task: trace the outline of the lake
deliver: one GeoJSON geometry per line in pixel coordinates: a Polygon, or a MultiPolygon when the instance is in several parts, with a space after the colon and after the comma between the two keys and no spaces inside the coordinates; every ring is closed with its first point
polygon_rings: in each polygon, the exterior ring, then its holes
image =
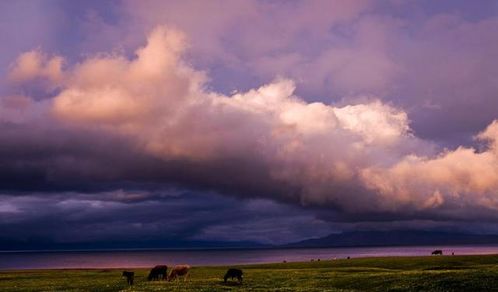
{"type": "Polygon", "coordinates": [[[435,248],[443,250],[444,254],[449,255],[453,252],[457,255],[486,254],[498,254],[498,245],[492,246],[474,245],[476,246],[435,246],[371,247],[323,248],[268,249],[189,250],[124,250],[102,251],[35,251],[13,252],[0,252],[0,270],[25,269],[91,268],[132,268],[149,267],[160,264],[172,265],[186,263],[192,265],[225,265],[248,264],[282,262],[309,261],[313,259],[329,260],[350,257],[411,256],[429,255],[435,248]]]}

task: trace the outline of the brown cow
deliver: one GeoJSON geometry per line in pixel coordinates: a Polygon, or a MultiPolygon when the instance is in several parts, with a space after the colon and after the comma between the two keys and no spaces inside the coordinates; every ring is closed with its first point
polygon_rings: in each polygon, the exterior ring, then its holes
{"type": "Polygon", "coordinates": [[[190,265],[176,265],[171,271],[169,275],[168,280],[169,281],[176,279],[177,277],[184,276],[184,281],[186,281],[190,271],[191,267],[190,265]]]}

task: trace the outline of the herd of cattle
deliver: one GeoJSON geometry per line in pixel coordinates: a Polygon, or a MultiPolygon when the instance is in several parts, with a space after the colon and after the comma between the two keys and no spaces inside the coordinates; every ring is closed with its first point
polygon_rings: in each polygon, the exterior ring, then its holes
{"type": "MultiPolygon", "coordinates": [[[[171,281],[180,277],[183,277],[185,282],[187,280],[191,267],[190,265],[177,265],[172,268],[169,276],[167,272],[168,268],[166,265],[159,265],[152,268],[147,278],[148,281],[164,280],[171,281]]],[[[242,284],[243,274],[241,269],[230,268],[225,274],[224,279],[225,284],[230,277],[232,279],[237,278],[238,282],[242,284]]],[[[123,271],[122,276],[126,278],[128,284],[133,286],[134,280],[134,272],[130,271],[123,271]]]]}
{"type": "MultiPolygon", "coordinates": [[[[191,267],[190,265],[177,265],[172,268],[168,276],[167,272],[168,268],[166,265],[157,265],[151,269],[147,278],[148,281],[164,280],[171,281],[180,277],[184,277],[184,281],[186,281],[188,277],[191,267]]],[[[242,283],[243,273],[241,269],[229,268],[223,278],[226,284],[229,278],[233,280],[235,277],[239,283],[242,283]]],[[[134,272],[128,271],[123,271],[122,276],[126,278],[128,284],[133,286],[134,278],[134,272]]],[[[435,255],[443,255],[443,250],[435,250],[430,254],[435,255]]],[[[349,255],[346,259],[350,259],[349,255]]],[[[454,255],[453,251],[451,255],[454,255]]],[[[314,259],[310,260],[314,262],[314,259]]],[[[320,262],[320,259],[316,260],[320,262]]]]}

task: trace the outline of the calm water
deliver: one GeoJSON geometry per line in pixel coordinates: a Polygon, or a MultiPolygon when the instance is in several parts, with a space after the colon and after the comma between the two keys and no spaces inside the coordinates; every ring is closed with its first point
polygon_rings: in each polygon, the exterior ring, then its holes
{"type": "MultiPolygon", "coordinates": [[[[410,247],[361,247],[355,248],[283,249],[235,250],[192,250],[188,251],[164,250],[114,251],[81,251],[41,252],[0,252],[0,269],[35,269],[58,268],[101,268],[148,267],[160,264],[165,264],[169,265],[185,263],[193,265],[224,265],[266,263],[289,261],[307,261],[313,259],[329,260],[335,258],[358,257],[403,256],[429,255],[435,247],[419,246],[410,247]]],[[[437,246],[446,254],[456,253],[454,255],[471,254],[498,254],[498,246],[437,246]]]]}

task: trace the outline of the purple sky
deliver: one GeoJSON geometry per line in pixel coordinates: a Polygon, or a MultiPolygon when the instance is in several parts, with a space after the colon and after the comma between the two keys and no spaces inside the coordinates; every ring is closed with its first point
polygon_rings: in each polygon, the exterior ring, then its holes
{"type": "Polygon", "coordinates": [[[284,243],[346,230],[433,229],[496,232],[498,201],[498,7],[497,1],[354,1],[25,1],[0,1],[0,219],[1,240],[8,242],[93,242],[111,240],[245,240],[269,243],[284,243]]]}

